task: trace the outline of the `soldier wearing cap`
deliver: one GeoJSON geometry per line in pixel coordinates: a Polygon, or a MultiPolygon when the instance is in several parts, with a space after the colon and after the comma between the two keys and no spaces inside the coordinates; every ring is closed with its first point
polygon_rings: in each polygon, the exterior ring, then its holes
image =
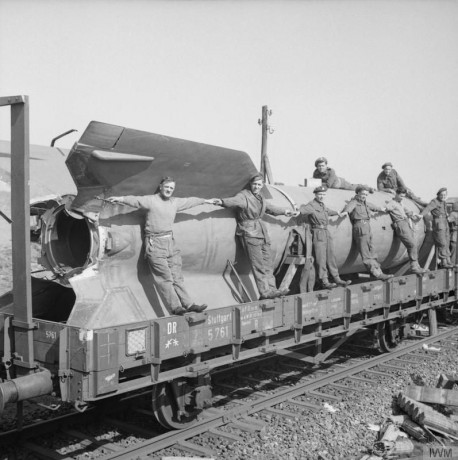
{"type": "Polygon", "coordinates": [[[206,309],[207,305],[198,305],[193,302],[185,287],[182,272],[182,263],[180,251],[175,244],[172,229],[172,225],[178,212],[206,203],[212,204],[212,201],[197,197],[183,198],[172,197],[176,184],[175,180],[171,177],[164,177],[158,188],[158,192],[153,195],[137,196],[113,196],[107,199],[114,203],[123,203],[146,211],[145,234],[145,254],[152,272],[156,288],[165,305],[173,314],[182,315],[188,312],[200,312],[206,309]]]}
{"type": "Polygon", "coordinates": [[[311,228],[312,234],[317,276],[321,283],[322,289],[327,289],[337,286],[345,286],[351,283],[351,281],[345,281],[340,278],[335,257],[332,238],[328,229],[329,216],[339,215],[339,213],[326,207],[324,203],[327,190],[326,186],[321,186],[314,189],[315,199],[300,207],[300,213],[303,218],[307,218],[311,228]],[[329,282],[328,272],[331,274],[336,284],[332,283],[329,282]]]}
{"type": "Polygon", "coordinates": [[[451,261],[454,265],[458,264],[457,251],[458,229],[458,201],[452,202],[452,210],[448,218],[450,231],[450,247],[451,261]]]}
{"type": "Polygon", "coordinates": [[[377,190],[390,193],[394,195],[399,187],[407,190],[407,198],[411,199],[420,206],[422,207],[426,206],[427,203],[420,198],[415,195],[405,184],[403,180],[397,171],[393,168],[393,164],[390,162],[385,162],[382,166],[382,172],[378,175],[377,180],[377,190]]]}
{"type": "Polygon", "coordinates": [[[411,271],[417,274],[421,274],[425,272],[420,266],[418,262],[418,249],[416,240],[412,229],[409,224],[409,219],[420,219],[423,217],[419,214],[415,214],[403,205],[403,200],[407,195],[407,190],[403,188],[398,188],[396,191],[396,196],[386,205],[386,209],[392,220],[392,225],[396,235],[406,247],[411,265],[411,271]]]}
{"type": "Polygon", "coordinates": [[[370,227],[371,212],[383,212],[386,210],[365,201],[369,192],[366,186],[358,186],[356,190],[356,196],[343,208],[342,213],[348,213],[353,227],[352,234],[363,263],[369,272],[377,279],[384,280],[391,278],[392,276],[383,273],[375,253],[373,251],[371,225],[370,227]]]}
{"type": "Polygon", "coordinates": [[[236,234],[240,239],[248,255],[261,299],[275,298],[287,294],[288,290],[277,291],[273,268],[270,239],[267,229],[262,219],[265,213],[276,216],[285,215],[290,217],[295,215],[295,211],[273,205],[264,198],[261,193],[264,183],[261,175],[256,175],[250,181],[247,188],[243,190],[233,197],[220,199],[216,198],[212,199],[213,204],[228,208],[234,208],[238,211],[236,215],[237,223],[236,234]]]}
{"type": "MultiPolygon", "coordinates": [[[[313,174],[313,178],[320,179],[322,180],[322,184],[328,188],[350,190],[355,191],[357,186],[357,185],[350,183],[345,179],[337,176],[335,170],[327,166],[328,160],[324,157],[319,157],[315,162],[315,169],[313,174]]],[[[374,193],[375,189],[367,186],[370,193],[374,193]]]]}
{"type": "Polygon", "coordinates": [[[422,210],[421,215],[424,216],[429,213],[431,213],[432,219],[432,225],[433,237],[441,267],[444,268],[453,268],[453,265],[450,259],[450,253],[449,249],[450,243],[450,236],[446,203],[447,193],[447,188],[443,187],[438,190],[436,198],[434,199],[422,210]]]}

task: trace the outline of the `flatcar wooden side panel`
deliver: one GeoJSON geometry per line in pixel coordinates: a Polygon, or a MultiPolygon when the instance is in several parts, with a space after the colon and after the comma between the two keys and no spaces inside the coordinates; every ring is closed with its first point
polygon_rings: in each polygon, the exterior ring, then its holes
{"type": "Polygon", "coordinates": [[[384,298],[384,293],[383,291],[384,283],[380,281],[370,282],[361,284],[351,285],[347,287],[351,295],[349,295],[351,304],[350,310],[350,314],[353,315],[359,314],[365,311],[369,311],[374,310],[382,305],[384,298]]]}
{"type": "Polygon", "coordinates": [[[302,311],[305,323],[306,322],[312,323],[318,321],[329,321],[343,316],[345,307],[345,292],[344,288],[336,288],[336,289],[309,293],[300,295],[302,299],[302,311]]]}
{"type": "MultiPolygon", "coordinates": [[[[441,293],[445,290],[446,283],[446,279],[447,275],[445,270],[438,270],[425,273],[422,278],[423,288],[422,296],[435,296],[441,293]]],[[[452,272],[451,270],[447,270],[447,272],[452,272]]]]}
{"type": "Polygon", "coordinates": [[[415,300],[417,295],[417,275],[409,275],[395,278],[389,283],[390,289],[390,304],[404,303],[415,300]]]}

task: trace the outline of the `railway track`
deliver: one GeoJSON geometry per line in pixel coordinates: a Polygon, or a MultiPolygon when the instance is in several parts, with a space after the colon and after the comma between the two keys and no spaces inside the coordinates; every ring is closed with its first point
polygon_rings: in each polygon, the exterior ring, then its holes
{"type": "Polygon", "coordinates": [[[334,403],[342,399],[338,394],[346,393],[369,392],[376,388],[379,378],[389,378],[391,373],[401,371],[406,364],[431,360],[431,355],[424,353],[421,348],[438,342],[445,352],[455,349],[458,338],[458,327],[449,328],[432,337],[419,338],[410,344],[404,344],[390,353],[368,358],[364,347],[353,347],[349,350],[342,349],[346,359],[332,359],[333,363],[313,367],[300,361],[300,355],[296,352],[281,359],[279,371],[268,365],[259,371],[238,373],[232,381],[227,376],[215,379],[215,395],[212,401],[212,406],[200,415],[196,424],[179,430],[165,432],[159,425],[152,425],[152,410],[139,403],[141,397],[120,403],[118,409],[129,407],[127,413],[120,410],[67,415],[52,421],[48,427],[46,421],[25,428],[19,433],[8,432],[9,439],[14,435],[30,459],[59,459],[100,458],[104,460],[119,459],[152,459],[151,455],[189,455],[218,458],[218,453],[208,445],[229,446],[246,442],[247,436],[262,433],[267,424],[259,414],[294,420],[305,415],[322,410],[323,402],[334,403]],[[43,434],[40,438],[36,437],[38,428],[43,434]],[[50,428],[54,437],[48,438],[50,428]],[[76,428],[71,427],[72,416],[76,428]],[[96,424],[87,425],[96,419],[96,424]],[[57,432],[57,426],[64,426],[57,432]]]}

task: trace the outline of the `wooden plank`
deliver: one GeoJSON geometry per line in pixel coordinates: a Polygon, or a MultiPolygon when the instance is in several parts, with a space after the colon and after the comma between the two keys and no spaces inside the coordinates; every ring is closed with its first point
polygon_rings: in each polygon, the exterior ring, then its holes
{"type": "Polygon", "coordinates": [[[406,396],[421,402],[428,403],[435,403],[445,405],[458,406],[458,391],[424,386],[409,385],[405,393],[406,396]]]}

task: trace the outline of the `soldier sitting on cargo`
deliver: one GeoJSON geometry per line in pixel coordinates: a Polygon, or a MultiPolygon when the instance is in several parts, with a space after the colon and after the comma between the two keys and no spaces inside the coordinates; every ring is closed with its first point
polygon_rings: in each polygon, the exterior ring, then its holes
{"type": "Polygon", "coordinates": [[[300,215],[307,218],[311,228],[317,276],[321,283],[321,288],[326,289],[333,288],[337,285],[341,286],[345,286],[351,283],[351,281],[345,281],[340,278],[337,266],[336,258],[334,252],[333,241],[328,229],[328,216],[340,215],[338,212],[330,209],[325,206],[324,201],[327,190],[326,186],[321,186],[314,189],[315,199],[300,207],[300,215]],[[334,280],[336,284],[329,282],[328,274],[328,270],[334,280]]]}
{"type": "Polygon", "coordinates": [[[123,203],[146,211],[145,234],[145,254],[152,272],[157,290],[165,305],[173,314],[180,315],[189,312],[200,312],[206,309],[207,305],[196,305],[191,299],[185,287],[182,272],[182,262],[179,249],[175,245],[172,230],[172,225],[178,212],[206,203],[211,205],[212,201],[194,197],[186,198],[180,198],[172,197],[176,183],[172,177],[166,177],[161,180],[158,193],[153,195],[139,196],[113,196],[107,199],[114,203],[123,203]]]}
{"type": "Polygon", "coordinates": [[[378,207],[366,201],[369,192],[366,186],[358,186],[356,190],[356,196],[343,208],[342,213],[348,213],[353,227],[353,238],[355,242],[363,263],[369,272],[376,278],[382,280],[387,280],[394,275],[388,275],[383,273],[375,253],[373,251],[372,236],[370,224],[371,215],[371,211],[378,212],[383,212],[387,209],[378,207]]]}
{"type": "Polygon", "coordinates": [[[256,175],[249,181],[249,188],[243,190],[233,197],[218,199],[213,199],[213,204],[228,208],[237,208],[237,225],[236,234],[240,239],[250,260],[254,276],[258,290],[262,299],[266,299],[278,297],[289,293],[288,289],[282,290],[277,290],[275,280],[273,273],[273,264],[271,256],[271,247],[270,240],[267,229],[262,219],[263,215],[266,213],[276,216],[285,215],[290,217],[297,214],[291,210],[273,205],[265,200],[261,193],[264,183],[261,175],[256,175]]]}
{"type": "MultiPolygon", "coordinates": [[[[319,157],[315,162],[315,166],[316,168],[313,174],[313,178],[321,179],[323,185],[328,188],[350,190],[355,191],[358,185],[350,183],[343,178],[337,176],[335,170],[327,166],[328,160],[324,157],[319,157]]],[[[375,189],[366,185],[370,193],[374,193],[375,189]]]]}
{"type": "Polygon", "coordinates": [[[458,229],[458,201],[452,203],[452,210],[448,218],[450,231],[450,249],[451,261],[454,265],[458,264],[457,251],[458,229]]]}
{"type": "Polygon", "coordinates": [[[430,212],[432,216],[432,223],[433,237],[441,267],[444,268],[453,268],[453,265],[450,259],[450,250],[449,252],[450,238],[449,227],[446,203],[447,193],[447,188],[441,188],[437,193],[436,199],[434,199],[422,210],[421,215],[424,216],[430,212]]]}
{"type": "Polygon", "coordinates": [[[407,249],[408,254],[411,266],[411,270],[413,273],[420,274],[426,272],[420,266],[418,262],[418,249],[414,234],[409,224],[409,218],[415,218],[420,219],[423,217],[419,214],[415,214],[403,205],[403,200],[407,195],[407,190],[403,188],[398,188],[396,191],[396,196],[386,204],[386,210],[390,215],[393,222],[392,225],[395,233],[407,249]]]}
{"type": "Polygon", "coordinates": [[[420,198],[415,195],[405,184],[403,180],[394,168],[391,162],[387,162],[382,165],[382,172],[378,175],[377,180],[377,190],[387,192],[395,195],[398,188],[404,188],[407,192],[406,196],[411,199],[421,207],[425,207],[427,203],[420,198]]]}

